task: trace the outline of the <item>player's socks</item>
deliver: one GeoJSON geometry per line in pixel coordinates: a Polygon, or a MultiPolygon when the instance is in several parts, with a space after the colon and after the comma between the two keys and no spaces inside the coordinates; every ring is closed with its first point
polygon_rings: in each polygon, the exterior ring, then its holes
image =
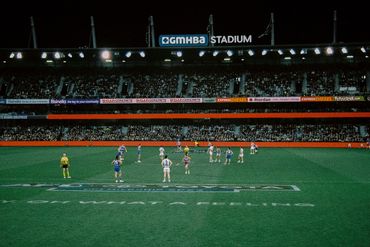
{"type": "Polygon", "coordinates": [[[190,170],[188,170],[188,174],[190,174],[190,170]]]}

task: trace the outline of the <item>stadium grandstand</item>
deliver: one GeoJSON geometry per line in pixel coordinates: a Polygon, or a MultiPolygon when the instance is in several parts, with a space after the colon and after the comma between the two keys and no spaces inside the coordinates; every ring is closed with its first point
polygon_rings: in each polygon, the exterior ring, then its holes
{"type": "Polygon", "coordinates": [[[337,43],[336,32],[337,14],[334,10],[332,43],[275,44],[275,14],[271,13],[266,31],[257,39],[270,37],[269,44],[254,44],[251,35],[215,35],[213,15],[209,16],[206,34],[178,34],[154,33],[154,16],[148,17],[146,47],[101,47],[97,45],[94,17],[90,17],[90,46],[74,48],[40,48],[37,44],[34,20],[31,16],[30,48],[0,48],[0,246],[269,246],[370,246],[369,204],[370,200],[370,41],[337,43]]]}

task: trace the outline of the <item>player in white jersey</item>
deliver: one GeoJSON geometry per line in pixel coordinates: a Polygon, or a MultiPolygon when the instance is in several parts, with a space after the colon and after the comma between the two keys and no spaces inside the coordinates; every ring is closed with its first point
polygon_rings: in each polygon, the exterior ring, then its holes
{"type": "Polygon", "coordinates": [[[170,168],[172,165],[172,161],[169,159],[168,159],[167,155],[165,155],[163,160],[162,160],[161,164],[163,168],[163,182],[166,182],[166,178],[167,176],[167,181],[170,182],[171,182],[170,177],[170,168]]]}
{"type": "Polygon", "coordinates": [[[241,146],[240,148],[238,158],[237,164],[238,163],[244,163],[244,158],[243,160],[244,156],[244,150],[241,146]]]}
{"type": "Polygon", "coordinates": [[[250,154],[255,154],[256,152],[256,146],[254,142],[252,142],[251,145],[250,150],[250,154]]]}
{"type": "Polygon", "coordinates": [[[161,160],[163,160],[165,155],[165,153],[164,155],[165,151],[163,147],[160,147],[159,150],[159,156],[161,160]]]}
{"type": "Polygon", "coordinates": [[[216,147],[216,162],[219,162],[220,164],[221,160],[221,154],[222,152],[220,148],[218,147],[216,147]]]}
{"type": "Polygon", "coordinates": [[[225,165],[229,164],[230,166],[232,156],[233,154],[233,152],[230,148],[229,146],[226,152],[226,157],[224,165],[225,165]]]}
{"type": "Polygon", "coordinates": [[[208,149],[209,158],[209,162],[212,163],[213,161],[213,156],[214,146],[211,144],[208,149]]]}
{"type": "Polygon", "coordinates": [[[137,162],[140,163],[141,163],[141,144],[139,144],[137,148],[137,160],[138,158],[137,162]]]}
{"type": "Polygon", "coordinates": [[[181,152],[182,150],[181,146],[181,142],[179,138],[178,138],[176,142],[177,149],[176,152],[181,152]]]}

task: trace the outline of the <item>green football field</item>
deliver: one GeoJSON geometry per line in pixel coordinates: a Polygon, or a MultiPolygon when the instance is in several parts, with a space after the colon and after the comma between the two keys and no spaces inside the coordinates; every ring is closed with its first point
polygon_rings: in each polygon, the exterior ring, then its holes
{"type": "Polygon", "coordinates": [[[346,246],[370,246],[370,150],[344,149],[262,148],[256,156],[246,152],[244,165],[236,163],[238,149],[234,149],[234,156],[230,167],[222,163],[210,164],[206,153],[192,153],[191,175],[185,175],[183,166],[180,162],[182,155],[174,152],[174,148],[165,148],[175,165],[171,168],[172,183],[162,183],[162,172],[157,147],[143,147],[142,163],[136,163],[136,147],[129,147],[124,162],[124,183],[114,184],[112,161],[116,152],[116,147],[1,147],[0,155],[0,246],[177,246],[346,246]],[[71,162],[71,179],[63,179],[59,164],[61,153],[66,151],[71,162]]]}

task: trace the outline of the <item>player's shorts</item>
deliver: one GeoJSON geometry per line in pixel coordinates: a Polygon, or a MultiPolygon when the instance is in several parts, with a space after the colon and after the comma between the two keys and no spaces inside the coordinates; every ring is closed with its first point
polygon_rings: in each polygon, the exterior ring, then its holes
{"type": "Polygon", "coordinates": [[[121,167],[117,166],[115,166],[114,169],[115,172],[120,172],[121,171],[121,167]]]}
{"type": "Polygon", "coordinates": [[[188,166],[190,163],[191,162],[184,162],[184,166],[188,166]]]}
{"type": "Polygon", "coordinates": [[[141,151],[137,151],[137,154],[140,155],[141,155],[141,151]]]}
{"type": "Polygon", "coordinates": [[[160,157],[164,157],[164,154],[159,154],[160,157]]]}
{"type": "Polygon", "coordinates": [[[165,167],[164,169],[163,167],[163,172],[165,172],[169,173],[170,172],[170,168],[169,167],[165,167]]]}
{"type": "Polygon", "coordinates": [[[209,155],[212,156],[213,156],[213,152],[209,152],[209,155]]]}
{"type": "Polygon", "coordinates": [[[70,166],[68,165],[62,165],[62,168],[68,168],[70,166]]]}
{"type": "Polygon", "coordinates": [[[244,157],[244,154],[239,154],[240,159],[241,158],[244,157]]]}
{"type": "Polygon", "coordinates": [[[231,155],[227,155],[226,158],[227,159],[231,159],[232,156],[231,155]]]}

